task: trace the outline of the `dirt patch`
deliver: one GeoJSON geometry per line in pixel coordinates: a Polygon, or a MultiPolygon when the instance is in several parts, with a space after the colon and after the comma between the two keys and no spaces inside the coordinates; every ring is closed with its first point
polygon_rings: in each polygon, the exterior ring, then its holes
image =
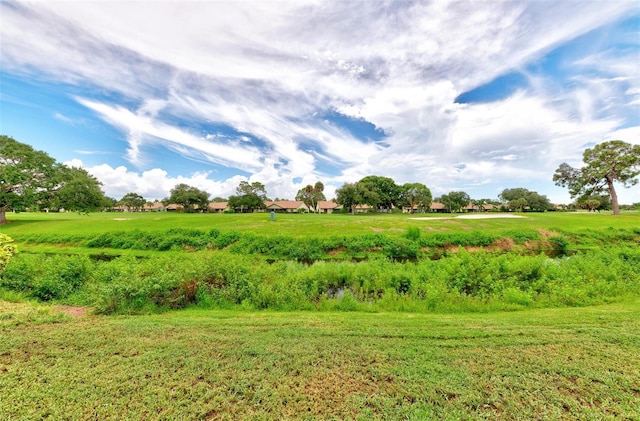
{"type": "Polygon", "coordinates": [[[544,229],[539,229],[538,231],[542,236],[546,238],[559,236],[559,234],[557,232],[551,231],[544,229]]]}
{"type": "Polygon", "coordinates": [[[439,217],[421,217],[409,218],[415,220],[431,220],[454,219],[483,219],[522,218],[527,218],[524,216],[506,213],[487,213],[485,214],[464,214],[460,215],[452,214],[451,216],[439,217]]]}
{"type": "Polygon", "coordinates": [[[74,318],[78,318],[87,317],[91,313],[90,309],[86,307],[76,306],[55,306],[53,309],[56,311],[61,312],[70,316],[74,318]]]}

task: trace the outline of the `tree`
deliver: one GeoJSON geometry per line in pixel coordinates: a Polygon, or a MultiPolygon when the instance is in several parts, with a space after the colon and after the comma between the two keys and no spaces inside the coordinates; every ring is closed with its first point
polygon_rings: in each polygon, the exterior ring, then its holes
{"type": "Polygon", "coordinates": [[[362,203],[366,203],[372,206],[377,210],[380,208],[386,210],[391,210],[393,207],[398,205],[400,200],[401,189],[392,178],[371,175],[363,178],[357,183],[362,193],[362,203]]]}
{"type": "Polygon", "coordinates": [[[610,197],[607,193],[603,195],[584,195],[580,197],[576,200],[575,204],[577,208],[586,209],[590,211],[611,210],[612,205],[610,197]]]}
{"type": "Polygon", "coordinates": [[[344,210],[350,209],[352,214],[355,213],[355,207],[358,203],[357,196],[357,189],[355,183],[345,183],[342,187],[336,190],[336,202],[342,206],[344,210]]]}
{"type": "Polygon", "coordinates": [[[69,168],[57,162],[44,152],[35,150],[30,146],[19,142],[8,136],[0,135],[0,224],[6,223],[6,211],[12,210],[19,211],[32,207],[56,206],[71,210],[86,211],[95,209],[96,198],[105,196],[100,189],[100,183],[84,170],[77,168],[69,168]]]}
{"type": "Polygon", "coordinates": [[[508,203],[509,208],[517,210],[521,212],[526,208],[533,211],[545,211],[551,208],[552,206],[549,200],[545,195],[541,195],[534,191],[530,191],[525,188],[512,188],[503,190],[499,197],[503,202],[508,203]]]}
{"type": "Polygon", "coordinates": [[[80,212],[96,211],[104,209],[105,200],[105,196],[101,189],[102,184],[97,179],[82,168],[62,166],[60,169],[61,173],[61,182],[59,187],[54,193],[50,208],[63,209],[71,211],[80,212]]]}
{"type": "MultiPolygon", "coordinates": [[[[143,196],[136,193],[131,192],[126,194],[120,199],[119,204],[126,207],[130,211],[137,211],[141,210],[144,206],[146,202],[143,196]]],[[[176,201],[172,203],[177,203],[176,201]]]]}
{"type": "Polygon", "coordinates": [[[471,199],[467,193],[460,191],[455,191],[441,196],[437,201],[443,203],[450,213],[459,212],[460,210],[468,205],[471,199]]]}
{"type": "Polygon", "coordinates": [[[264,201],[267,199],[265,186],[259,182],[250,183],[246,181],[241,181],[239,185],[236,189],[236,195],[230,196],[228,201],[229,207],[235,209],[239,208],[241,212],[248,211],[252,211],[255,209],[264,208],[264,201]]]}
{"type": "Polygon", "coordinates": [[[196,204],[201,209],[207,209],[209,194],[195,187],[189,186],[186,184],[182,183],[175,186],[170,192],[170,196],[167,200],[171,203],[182,205],[186,212],[192,212],[196,204]]]}
{"type": "Polygon", "coordinates": [[[523,197],[519,197],[508,202],[508,205],[509,209],[514,210],[521,212],[523,212],[525,207],[527,207],[527,200],[523,197]]]}
{"type": "Polygon", "coordinates": [[[400,199],[401,204],[410,208],[411,212],[418,211],[423,211],[431,206],[432,196],[431,192],[424,184],[418,183],[407,183],[401,186],[400,199]]]}
{"type": "Polygon", "coordinates": [[[584,167],[577,169],[563,162],[556,170],[553,179],[556,185],[563,187],[568,187],[572,198],[582,195],[588,196],[605,192],[610,196],[614,215],[620,215],[620,209],[614,183],[619,181],[625,187],[629,187],[638,183],[638,175],[640,175],[640,145],[632,145],[620,140],[611,140],[597,145],[593,148],[586,149],[583,154],[584,167]]]}
{"type": "Polygon", "coordinates": [[[318,202],[326,200],[326,198],[323,192],[324,190],[324,186],[322,182],[318,181],[313,186],[309,185],[299,190],[296,196],[296,200],[303,201],[308,208],[313,210],[313,212],[318,212],[317,206],[318,202]]]}

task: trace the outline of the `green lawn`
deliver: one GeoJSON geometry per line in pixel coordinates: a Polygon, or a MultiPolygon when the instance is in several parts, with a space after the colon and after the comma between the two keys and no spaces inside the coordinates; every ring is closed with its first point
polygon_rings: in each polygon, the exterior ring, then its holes
{"type": "Polygon", "coordinates": [[[524,218],[494,219],[459,219],[460,214],[378,214],[356,215],[333,214],[329,215],[299,214],[277,214],[274,222],[270,221],[268,213],[242,214],[192,214],[161,212],[157,213],[93,213],[88,215],[73,213],[8,213],[9,224],[0,226],[0,231],[18,239],[23,234],[51,234],[56,233],[89,235],[122,230],[162,231],[172,228],[188,228],[206,230],[214,228],[224,231],[234,231],[264,235],[284,235],[294,237],[316,237],[381,233],[400,236],[408,227],[418,227],[426,231],[463,231],[479,229],[486,230],[541,229],[571,232],[588,229],[640,227],[640,212],[626,212],[616,217],[608,213],[571,213],[557,212],[520,214],[524,218]],[[428,220],[416,219],[428,217],[428,220]]]}
{"type": "Polygon", "coordinates": [[[453,315],[435,315],[390,313],[240,312],[191,310],[146,316],[116,316],[62,317],[50,308],[24,303],[0,303],[0,419],[184,419],[363,419],[640,419],[640,302],[583,308],[543,309],[504,313],[453,315]]]}

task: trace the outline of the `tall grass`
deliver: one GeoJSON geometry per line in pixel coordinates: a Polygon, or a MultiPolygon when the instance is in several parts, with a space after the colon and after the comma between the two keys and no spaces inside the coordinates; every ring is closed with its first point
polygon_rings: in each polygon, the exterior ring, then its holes
{"type": "Polygon", "coordinates": [[[141,313],[192,306],[212,308],[234,308],[293,310],[316,310],[337,309],[371,311],[430,311],[437,312],[482,311],[557,306],[581,306],[617,301],[640,294],[640,248],[627,246],[614,246],[558,259],[551,259],[544,255],[524,255],[462,250],[439,260],[424,259],[412,263],[380,259],[361,262],[341,261],[322,261],[311,264],[288,261],[268,262],[261,258],[224,252],[173,253],[141,259],[126,256],[110,261],[92,261],[85,256],[42,256],[19,254],[10,262],[0,278],[0,288],[17,291],[40,300],[55,300],[92,306],[100,313],[141,313]]]}

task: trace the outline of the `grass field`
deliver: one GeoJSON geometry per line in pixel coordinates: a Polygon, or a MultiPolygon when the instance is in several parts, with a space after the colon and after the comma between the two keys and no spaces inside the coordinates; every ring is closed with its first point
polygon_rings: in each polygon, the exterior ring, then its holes
{"type": "Polygon", "coordinates": [[[408,227],[418,227],[426,232],[439,231],[458,231],[481,230],[496,232],[523,229],[540,229],[562,232],[578,232],[591,229],[595,230],[640,227],[640,212],[626,212],[616,217],[608,213],[570,213],[558,212],[520,214],[524,218],[466,219],[456,218],[457,214],[431,214],[425,216],[430,219],[424,220],[425,215],[385,214],[348,215],[340,214],[323,215],[305,214],[277,214],[275,222],[269,221],[269,213],[241,214],[190,214],[163,212],[159,213],[95,213],[86,215],[74,213],[30,213],[8,214],[9,224],[0,227],[0,231],[19,240],[21,235],[47,234],[90,235],[107,231],[132,230],[159,232],[172,228],[184,228],[206,230],[214,228],[224,231],[234,231],[264,235],[284,235],[294,237],[324,237],[336,235],[357,235],[377,233],[392,235],[402,235],[408,227]]]}
{"type": "Polygon", "coordinates": [[[464,315],[438,315],[383,313],[236,312],[191,310],[146,316],[94,316],[75,318],[60,316],[53,310],[26,303],[0,305],[0,419],[9,419],[347,419],[640,419],[640,301],[631,303],[587,308],[543,309],[519,312],[464,315]]]}
{"type": "Polygon", "coordinates": [[[14,238],[20,250],[0,277],[0,419],[194,419],[414,419],[640,419],[640,212],[613,217],[609,214],[563,213],[524,214],[522,219],[439,219],[445,214],[418,221],[407,215],[279,215],[270,223],[268,214],[229,215],[171,214],[8,214],[9,224],[0,226],[0,232],[14,238]],[[122,257],[109,261],[92,259],[103,254],[122,257]],[[561,250],[559,257],[548,257],[549,246],[561,250]],[[297,256],[313,256],[319,262],[305,262],[297,256]],[[392,258],[409,254],[415,259],[407,261],[392,258]],[[166,237],[168,246],[155,242],[166,237]]]}

